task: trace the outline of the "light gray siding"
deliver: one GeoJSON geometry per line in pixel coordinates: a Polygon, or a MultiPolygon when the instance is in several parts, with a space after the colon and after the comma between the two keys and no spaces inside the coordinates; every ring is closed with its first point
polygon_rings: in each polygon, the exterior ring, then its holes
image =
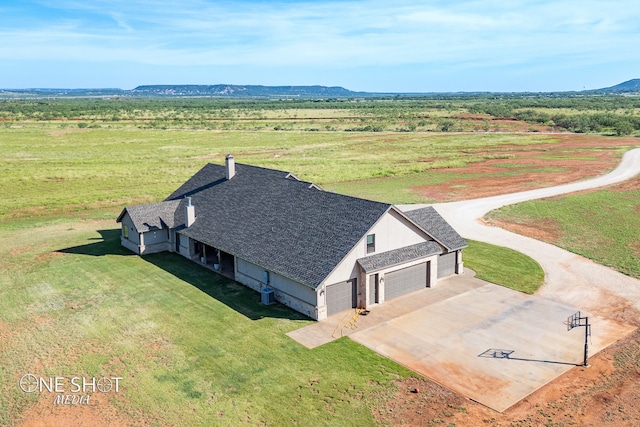
{"type": "MultiPolygon", "coordinates": [[[[315,290],[273,272],[269,272],[269,283],[264,285],[288,294],[307,303],[315,305],[316,303],[317,295],[315,290]]],[[[265,269],[257,265],[237,257],[237,272],[249,277],[264,284],[264,273],[265,269]]]]}
{"type": "Polygon", "coordinates": [[[162,252],[171,250],[169,242],[169,229],[160,229],[156,230],[149,231],[142,233],[142,240],[143,244],[140,245],[140,250],[142,254],[148,254],[162,252]]]}
{"type": "Polygon", "coordinates": [[[268,277],[269,283],[265,285],[265,269],[257,265],[242,259],[236,257],[236,263],[235,280],[259,292],[266,287],[274,288],[275,300],[314,319],[318,320],[317,299],[317,295],[315,290],[296,282],[276,273],[269,271],[268,277]]]}
{"type": "Polygon", "coordinates": [[[121,223],[121,244],[128,249],[137,254],[140,254],[140,243],[139,234],[134,225],[128,213],[123,216],[121,223]],[[125,237],[125,228],[126,230],[126,237],[125,237]]]}

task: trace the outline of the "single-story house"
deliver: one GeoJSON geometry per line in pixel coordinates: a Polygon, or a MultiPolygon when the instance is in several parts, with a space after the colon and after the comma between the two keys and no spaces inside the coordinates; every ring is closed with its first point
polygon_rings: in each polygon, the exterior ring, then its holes
{"type": "Polygon", "coordinates": [[[270,292],[275,300],[317,320],[354,307],[369,309],[401,295],[427,287],[435,286],[438,279],[463,272],[462,251],[468,243],[431,207],[404,212],[392,205],[329,192],[288,172],[236,163],[232,155],[227,155],[225,165],[207,164],[163,202],[125,207],[116,220],[122,224],[121,244],[139,255],[165,251],[176,252],[196,262],[203,264],[261,293],[270,292]]]}

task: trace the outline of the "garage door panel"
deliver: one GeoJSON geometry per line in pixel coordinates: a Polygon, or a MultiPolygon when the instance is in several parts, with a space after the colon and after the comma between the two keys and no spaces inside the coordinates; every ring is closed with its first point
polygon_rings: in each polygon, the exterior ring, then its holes
{"type": "Polygon", "coordinates": [[[326,296],[327,314],[330,315],[352,308],[356,308],[357,298],[357,280],[355,279],[327,286],[326,291],[326,296]]]}
{"type": "Polygon", "coordinates": [[[385,300],[389,300],[396,297],[427,287],[428,283],[429,268],[428,263],[422,263],[417,265],[386,273],[385,276],[385,300]]]}
{"type": "Polygon", "coordinates": [[[438,278],[443,278],[455,274],[456,258],[456,252],[444,254],[438,257],[438,278]]]}

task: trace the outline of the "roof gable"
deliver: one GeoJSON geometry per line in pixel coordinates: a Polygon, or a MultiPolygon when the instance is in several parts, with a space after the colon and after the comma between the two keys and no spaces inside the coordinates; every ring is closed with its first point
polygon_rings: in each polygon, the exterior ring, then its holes
{"type": "Polygon", "coordinates": [[[158,203],[129,206],[125,207],[117,219],[120,223],[127,212],[134,226],[138,232],[143,232],[160,229],[175,228],[184,224],[184,209],[181,209],[182,200],[174,200],[172,201],[166,201],[158,203]]]}
{"type": "Polygon", "coordinates": [[[437,241],[447,248],[448,252],[461,249],[467,247],[467,243],[433,207],[430,206],[414,210],[402,212],[404,215],[416,224],[423,229],[437,241]]]}

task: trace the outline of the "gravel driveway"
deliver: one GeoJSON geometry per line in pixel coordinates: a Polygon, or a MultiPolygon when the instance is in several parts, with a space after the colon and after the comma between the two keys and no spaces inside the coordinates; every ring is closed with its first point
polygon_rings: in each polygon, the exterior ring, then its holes
{"type": "MultiPolygon", "coordinates": [[[[432,205],[463,237],[508,247],[524,253],[539,262],[545,273],[545,283],[536,294],[563,302],[591,313],[613,318],[621,317],[625,310],[630,309],[640,310],[640,281],[550,244],[509,232],[500,228],[485,225],[479,220],[488,212],[506,205],[615,184],[631,178],[640,173],[640,148],[627,151],[618,167],[608,174],[592,179],[552,187],[465,201],[432,205]]],[[[410,210],[422,207],[427,205],[400,205],[401,210],[410,210]]]]}

